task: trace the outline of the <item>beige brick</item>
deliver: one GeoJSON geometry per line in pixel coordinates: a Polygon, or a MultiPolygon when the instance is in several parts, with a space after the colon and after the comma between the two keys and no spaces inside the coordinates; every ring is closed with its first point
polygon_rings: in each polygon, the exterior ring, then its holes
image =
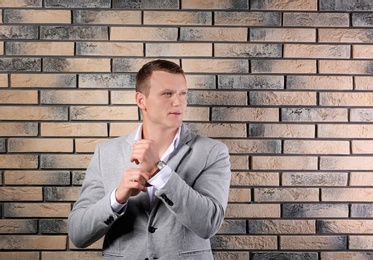
{"type": "Polygon", "coordinates": [[[298,124],[249,124],[249,136],[252,137],[280,138],[314,138],[316,129],[314,125],[298,124]]]}
{"type": "Polygon", "coordinates": [[[238,188],[231,188],[229,192],[229,202],[250,202],[251,200],[251,191],[250,189],[238,188]]]}
{"type": "MultiPolygon", "coordinates": [[[[362,109],[356,109],[352,108],[354,109],[350,109],[350,121],[353,122],[372,122],[373,120],[372,108],[362,109]]],[[[370,102],[371,101],[364,99],[368,102],[370,102]]]]}
{"type": "Polygon", "coordinates": [[[107,89],[112,88],[124,90],[123,89],[135,89],[135,74],[115,74],[111,73],[109,74],[79,74],[79,88],[100,89],[107,89]]]}
{"type": "Polygon", "coordinates": [[[371,140],[352,140],[352,144],[351,145],[353,154],[372,154],[373,152],[373,141],[371,140]]]}
{"type": "Polygon", "coordinates": [[[6,53],[9,55],[13,55],[48,56],[54,56],[58,55],[65,56],[74,56],[74,43],[70,42],[10,42],[6,44],[6,53]]]}
{"type": "Polygon", "coordinates": [[[228,204],[227,210],[225,216],[227,218],[280,218],[281,211],[280,206],[280,204],[257,204],[253,203],[255,204],[228,204]]]}
{"type": "Polygon", "coordinates": [[[5,9],[4,12],[4,18],[7,23],[25,23],[25,24],[29,23],[42,24],[46,23],[57,24],[71,24],[71,12],[68,10],[41,10],[31,9],[27,10],[19,9],[5,9]]]}
{"type": "Polygon", "coordinates": [[[355,89],[358,90],[372,90],[373,88],[373,77],[369,76],[355,76],[355,89]]]}
{"type": "Polygon", "coordinates": [[[276,105],[285,106],[292,105],[290,106],[305,105],[317,105],[316,92],[307,92],[275,91],[250,91],[249,96],[251,106],[252,105],[276,105]]]}
{"type": "Polygon", "coordinates": [[[190,12],[181,11],[183,12],[177,11],[144,11],[144,24],[147,25],[205,25],[212,25],[212,13],[210,12],[188,11],[190,12]]]}
{"type": "Polygon", "coordinates": [[[1,123],[0,124],[0,136],[37,136],[38,134],[38,123],[11,123],[13,122],[7,123],[3,122],[1,123]]]}
{"type": "Polygon", "coordinates": [[[66,250],[66,236],[36,236],[18,235],[8,236],[0,235],[0,247],[4,250],[66,250]]]}
{"type": "Polygon", "coordinates": [[[288,28],[250,28],[250,41],[253,42],[261,41],[268,42],[316,42],[316,29],[308,29],[300,28],[302,29],[288,28]]]}
{"type": "Polygon", "coordinates": [[[250,253],[248,252],[244,252],[236,251],[238,252],[232,251],[234,252],[226,251],[213,251],[213,256],[215,260],[245,260],[250,259],[250,253]]]}
{"type": "Polygon", "coordinates": [[[74,137],[79,136],[81,137],[86,136],[99,137],[99,136],[103,137],[107,137],[107,123],[41,123],[41,136],[69,136],[74,137]]]}
{"type": "Polygon", "coordinates": [[[319,188],[254,188],[254,198],[255,202],[283,202],[304,201],[315,201],[313,202],[319,201],[319,188]]]}
{"type": "Polygon", "coordinates": [[[141,11],[127,10],[107,10],[102,9],[98,10],[73,10],[74,20],[74,24],[121,24],[119,25],[128,24],[133,24],[131,25],[141,24],[141,11]]]}
{"type": "Polygon", "coordinates": [[[318,128],[318,137],[323,138],[373,138],[373,126],[368,124],[352,124],[348,125],[338,124],[321,124],[317,126],[318,128]],[[338,129],[338,131],[335,130],[338,129]]]}
{"type": "Polygon", "coordinates": [[[225,140],[221,140],[228,146],[229,151],[232,153],[260,153],[258,154],[265,153],[281,153],[281,145],[280,141],[276,140],[254,140],[244,139],[246,140],[240,139],[223,139],[225,140]]]}
{"type": "Polygon", "coordinates": [[[253,121],[264,122],[279,121],[279,114],[278,109],[274,108],[264,108],[242,107],[216,107],[212,109],[212,121],[218,121],[222,120],[227,121],[253,121]]]}
{"type": "Polygon", "coordinates": [[[189,89],[215,89],[216,84],[216,80],[214,75],[185,75],[187,83],[189,89]]]}
{"type": "Polygon", "coordinates": [[[347,249],[347,236],[280,236],[280,246],[282,250],[340,250],[347,249]]]}
{"type": "Polygon", "coordinates": [[[75,151],[78,153],[92,153],[95,151],[95,147],[100,143],[107,140],[108,139],[76,139],[75,142],[75,151]]]}
{"type": "Polygon", "coordinates": [[[33,90],[0,90],[0,103],[3,104],[38,104],[38,92],[33,90]]]}
{"type": "Polygon", "coordinates": [[[333,156],[329,157],[321,157],[320,160],[320,169],[325,170],[358,170],[356,171],[363,170],[371,170],[373,167],[373,163],[370,157],[364,157],[352,156],[348,157],[338,156],[333,156]]]}
{"type": "Polygon", "coordinates": [[[22,168],[31,169],[36,169],[38,166],[38,156],[36,155],[22,155],[0,154],[0,168],[7,169],[18,169],[22,168]]]}
{"type": "Polygon", "coordinates": [[[8,151],[11,152],[64,152],[69,153],[73,152],[73,139],[60,139],[34,138],[19,138],[15,139],[8,139],[8,151]]]}
{"type": "Polygon", "coordinates": [[[256,2],[258,1],[253,1],[250,7],[250,8],[254,10],[258,9],[263,10],[314,10],[314,11],[318,10],[318,5],[317,0],[293,0],[295,1],[281,0],[274,1],[268,0],[263,0],[265,1],[256,2]]]}
{"type": "Polygon", "coordinates": [[[0,187],[0,196],[2,199],[2,201],[42,201],[43,199],[43,191],[41,187],[0,187]]]}
{"type": "MultiPolygon", "coordinates": [[[[13,233],[14,234],[20,233],[27,234],[37,233],[37,220],[23,220],[5,219],[1,219],[0,222],[0,233],[5,234],[5,233],[9,234],[13,233]]],[[[0,259],[2,259],[1,254],[0,255],[0,259]]]]}
{"type": "Polygon", "coordinates": [[[347,186],[348,180],[348,174],[345,172],[283,172],[281,176],[281,180],[282,185],[287,186],[347,186]]]}
{"type": "Polygon", "coordinates": [[[353,81],[352,77],[346,76],[300,76],[287,76],[287,89],[306,89],[313,90],[317,89],[324,90],[353,90],[353,81]]]}
{"type": "Polygon", "coordinates": [[[181,57],[189,57],[187,56],[196,57],[194,56],[201,57],[212,57],[212,43],[147,43],[145,51],[147,57],[172,57],[176,56],[181,57]]]}
{"type": "Polygon", "coordinates": [[[350,175],[350,186],[373,186],[373,172],[351,172],[350,175]]]}
{"type": "Polygon", "coordinates": [[[247,28],[238,28],[216,27],[180,27],[180,40],[183,41],[231,41],[235,42],[239,41],[240,42],[247,41],[248,33],[247,28]]]}
{"type": "MultiPolygon", "coordinates": [[[[0,55],[4,55],[5,48],[4,47],[4,42],[0,42],[0,55]]],[[[1,14],[0,17],[1,19],[1,14]]]]}
{"type": "Polygon", "coordinates": [[[86,56],[140,56],[140,57],[144,55],[143,51],[144,47],[143,48],[143,43],[132,43],[110,42],[76,42],[77,50],[77,55],[86,56]]]}
{"type": "Polygon", "coordinates": [[[4,212],[5,210],[4,217],[31,218],[37,217],[46,218],[66,218],[71,210],[71,203],[5,203],[4,206],[4,212]]]}
{"type": "Polygon", "coordinates": [[[253,73],[292,73],[296,74],[301,73],[316,73],[316,61],[312,60],[251,60],[251,68],[253,73]]]}
{"type": "Polygon", "coordinates": [[[111,104],[119,104],[134,105],[136,104],[135,95],[136,90],[122,90],[118,91],[112,91],[110,92],[110,96],[111,104]]]}
{"type": "Polygon", "coordinates": [[[137,106],[104,106],[106,107],[100,106],[72,106],[71,109],[71,114],[70,116],[72,120],[139,120],[138,110],[137,106]]]}
{"type": "Polygon", "coordinates": [[[352,52],[353,58],[358,59],[360,58],[365,59],[369,59],[373,58],[373,46],[371,45],[353,45],[352,48],[352,52]]]}
{"type": "Polygon", "coordinates": [[[238,8],[247,9],[248,5],[247,1],[239,0],[235,1],[223,0],[216,0],[212,1],[210,0],[206,1],[192,0],[182,0],[181,3],[183,9],[234,9],[238,8]]]}
{"type": "Polygon", "coordinates": [[[125,122],[127,123],[110,123],[110,136],[121,136],[130,134],[133,131],[141,124],[139,122],[133,123],[125,122]]]}
{"type": "Polygon", "coordinates": [[[247,92],[229,91],[215,91],[209,90],[211,91],[188,91],[188,104],[195,105],[247,105],[247,92]]]}
{"type": "Polygon", "coordinates": [[[207,107],[187,107],[186,111],[184,115],[184,120],[187,121],[208,121],[209,119],[209,113],[210,115],[209,108],[207,107]]]}
{"type": "Polygon", "coordinates": [[[41,253],[42,257],[43,260],[101,260],[102,258],[102,252],[97,252],[93,251],[91,252],[87,251],[73,252],[69,251],[59,252],[47,252],[45,251],[41,253]]]}
{"type": "Polygon", "coordinates": [[[358,202],[369,202],[372,200],[373,196],[373,189],[369,188],[323,188],[321,192],[322,196],[322,201],[331,201],[358,202]]]}
{"type": "Polygon", "coordinates": [[[247,130],[246,129],[246,125],[244,124],[238,124],[218,123],[187,123],[188,127],[194,132],[198,133],[198,134],[210,137],[246,137],[247,130]]]}
{"type": "Polygon", "coordinates": [[[109,96],[108,91],[104,90],[95,90],[91,91],[87,90],[42,90],[40,96],[40,100],[41,104],[108,104],[109,100],[109,96]]]}
{"type": "Polygon", "coordinates": [[[299,44],[284,44],[284,58],[327,58],[342,59],[346,59],[350,58],[350,46],[346,45],[331,45],[299,44]]]}
{"type": "Polygon", "coordinates": [[[272,250],[277,249],[277,236],[244,236],[218,235],[213,238],[211,245],[215,249],[233,250],[232,249],[238,250],[247,249],[268,250],[272,250]]]}
{"type": "Polygon", "coordinates": [[[231,170],[248,170],[249,168],[249,156],[243,155],[231,155],[230,158],[231,166],[231,170]]]}
{"type": "Polygon", "coordinates": [[[339,29],[337,28],[329,29],[320,28],[322,29],[318,29],[318,41],[321,42],[325,42],[358,43],[370,43],[372,42],[371,35],[373,31],[372,29],[339,29]]]}
{"type": "Polygon", "coordinates": [[[193,72],[197,73],[202,71],[208,73],[247,73],[249,69],[249,65],[247,60],[220,59],[219,60],[215,59],[182,59],[182,66],[185,72],[191,73],[193,72]]]}
{"type": "MultiPolygon", "coordinates": [[[[8,75],[6,74],[0,74],[0,88],[4,88],[8,87],[8,75]]],[[[0,44],[0,49],[2,49],[1,45],[0,44]]],[[[0,54],[0,55],[4,55],[2,54],[0,54]]]]}
{"type": "MultiPolygon", "coordinates": [[[[39,259],[39,252],[25,252],[17,251],[19,252],[12,251],[14,252],[11,251],[7,252],[0,252],[0,259],[13,260],[22,260],[26,259],[35,260],[39,259]]],[[[15,2],[14,0],[11,2],[15,2]]]]}
{"type": "Polygon", "coordinates": [[[320,105],[325,106],[373,106],[373,93],[368,93],[366,92],[362,93],[342,92],[344,93],[332,92],[327,92],[323,93],[320,93],[320,105]]]}
{"type": "MultiPolygon", "coordinates": [[[[136,72],[141,69],[141,68],[144,64],[153,60],[155,59],[147,58],[139,58],[135,59],[129,58],[114,58],[112,64],[113,62],[113,71],[116,72],[136,72]]],[[[180,65],[179,59],[166,59],[179,65],[180,65]]],[[[134,82],[133,85],[135,85],[134,82]]]]}
{"type": "MultiPolygon", "coordinates": [[[[283,26],[309,27],[349,27],[349,13],[331,13],[297,12],[293,12],[291,13],[283,13],[283,26]]],[[[316,2],[316,6],[318,1],[313,1],[316,2]]],[[[298,1],[301,2],[303,1],[298,1]]]]}
{"type": "Polygon", "coordinates": [[[92,155],[62,154],[64,155],[41,155],[40,158],[40,167],[44,169],[51,169],[55,168],[60,169],[86,169],[91,159],[92,155]]]}
{"type": "Polygon", "coordinates": [[[282,46],[279,44],[252,44],[242,43],[236,44],[228,43],[230,44],[222,43],[214,43],[214,56],[217,57],[282,57],[282,46]]]}
{"type": "Polygon", "coordinates": [[[2,106],[0,109],[0,120],[25,120],[29,121],[36,120],[67,120],[67,108],[63,107],[52,107],[30,106],[2,106]]]}
{"type": "Polygon", "coordinates": [[[290,121],[309,122],[348,122],[348,110],[344,108],[287,108],[283,108],[281,112],[282,112],[282,120],[286,122],[287,121],[292,122],[290,121]]]}
{"type": "Polygon", "coordinates": [[[320,255],[322,260],[336,260],[334,259],[343,260],[352,260],[350,259],[359,260],[366,260],[370,259],[372,255],[371,254],[370,252],[321,252],[320,255]]]}
{"type": "Polygon", "coordinates": [[[316,227],[315,220],[249,220],[249,233],[252,234],[316,234],[316,227]]]}
{"type": "MultiPolygon", "coordinates": [[[[371,250],[371,249],[373,246],[373,236],[358,236],[354,235],[356,236],[349,236],[349,249],[352,250],[371,250]]],[[[370,257],[366,258],[367,259],[370,257]]]]}
{"type": "Polygon", "coordinates": [[[279,173],[277,172],[232,172],[231,177],[231,185],[234,186],[279,186],[279,173]]]}
{"type": "Polygon", "coordinates": [[[44,58],[43,69],[46,72],[110,72],[111,70],[110,59],[98,58],[44,58]]]}
{"type": "Polygon", "coordinates": [[[321,233],[336,234],[357,234],[355,233],[364,234],[371,234],[373,231],[373,220],[346,220],[341,219],[337,220],[321,220],[319,224],[319,228],[321,232],[321,233]]]}
{"type": "Polygon", "coordinates": [[[5,8],[14,7],[20,7],[27,8],[38,7],[42,7],[42,0],[36,0],[32,1],[28,0],[16,0],[18,1],[10,0],[3,0],[1,1],[0,2],[0,7],[7,7],[5,8]]]}
{"type": "Polygon", "coordinates": [[[23,88],[76,88],[76,76],[68,74],[51,74],[11,74],[11,87],[16,88],[20,87],[23,88]]]}
{"type": "Polygon", "coordinates": [[[252,169],[255,170],[317,170],[318,168],[317,166],[318,162],[317,157],[313,156],[252,156],[252,169]]]}
{"type": "Polygon", "coordinates": [[[350,154],[350,146],[349,141],[327,141],[309,140],[311,141],[303,140],[285,140],[283,146],[283,153],[288,154],[327,154],[325,155],[332,154],[350,154]]]}
{"type": "Polygon", "coordinates": [[[111,27],[110,40],[129,41],[176,41],[178,37],[178,28],[160,27],[146,27],[111,27]]]}
{"type": "Polygon", "coordinates": [[[280,26],[280,14],[275,12],[244,12],[222,11],[216,11],[214,17],[214,25],[242,26],[280,26]]]}
{"type": "Polygon", "coordinates": [[[70,185],[70,171],[4,171],[4,183],[7,185],[70,185]]]}

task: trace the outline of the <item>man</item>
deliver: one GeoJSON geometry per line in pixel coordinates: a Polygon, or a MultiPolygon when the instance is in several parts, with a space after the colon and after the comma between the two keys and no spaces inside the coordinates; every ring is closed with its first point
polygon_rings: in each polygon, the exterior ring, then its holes
{"type": "Polygon", "coordinates": [[[141,126],[129,135],[104,142],[98,145],[88,168],[80,196],[69,216],[69,237],[77,247],[86,247],[104,236],[103,259],[213,259],[209,240],[218,230],[223,221],[224,213],[227,203],[230,179],[230,170],[229,155],[225,145],[217,141],[193,133],[181,122],[187,103],[187,87],[184,72],[177,64],[163,60],[157,60],[145,64],[138,73],[136,79],[136,103],[142,112],[143,122],[141,126]]]}

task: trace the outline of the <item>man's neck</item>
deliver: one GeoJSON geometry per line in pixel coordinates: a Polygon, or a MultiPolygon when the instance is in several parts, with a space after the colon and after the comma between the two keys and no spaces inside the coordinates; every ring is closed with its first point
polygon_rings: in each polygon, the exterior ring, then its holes
{"type": "Polygon", "coordinates": [[[166,150],[174,139],[177,132],[178,132],[178,128],[172,129],[151,128],[145,123],[143,123],[142,136],[142,138],[146,139],[150,139],[153,140],[160,149],[161,155],[166,150]]]}

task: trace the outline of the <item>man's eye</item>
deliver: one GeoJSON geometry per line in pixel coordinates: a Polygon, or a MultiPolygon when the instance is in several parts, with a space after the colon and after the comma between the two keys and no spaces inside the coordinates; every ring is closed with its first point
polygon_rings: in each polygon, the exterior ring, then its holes
{"type": "Polygon", "coordinates": [[[186,90],[185,92],[181,92],[180,95],[185,96],[183,95],[187,95],[187,94],[186,90]]]}
{"type": "Polygon", "coordinates": [[[164,95],[169,96],[173,95],[172,94],[172,92],[165,92],[164,95]]]}

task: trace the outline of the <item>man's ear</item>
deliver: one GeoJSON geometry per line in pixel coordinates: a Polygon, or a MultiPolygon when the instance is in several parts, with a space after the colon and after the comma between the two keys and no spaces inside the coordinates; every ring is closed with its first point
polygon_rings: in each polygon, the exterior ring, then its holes
{"type": "Polygon", "coordinates": [[[137,105],[139,105],[137,106],[143,110],[147,109],[146,108],[145,104],[146,102],[144,94],[140,93],[141,92],[136,92],[136,97],[135,95],[137,105]]]}

